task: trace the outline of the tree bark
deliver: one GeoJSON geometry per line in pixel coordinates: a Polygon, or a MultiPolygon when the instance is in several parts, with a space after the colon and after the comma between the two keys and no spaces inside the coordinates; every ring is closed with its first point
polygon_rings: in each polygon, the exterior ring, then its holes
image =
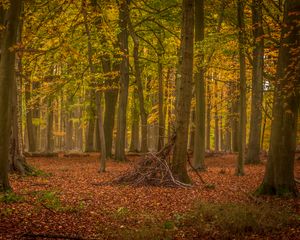
{"type": "Polygon", "coordinates": [[[138,90],[135,88],[133,92],[131,108],[131,117],[132,121],[131,130],[131,137],[130,148],[130,152],[138,152],[139,150],[139,113],[137,109],[137,106],[138,90]]]}
{"type": "Polygon", "coordinates": [[[129,17],[128,22],[128,27],[129,31],[134,43],[133,58],[134,56],[134,66],[135,78],[137,86],[137,90],[138,95],[141,121],[141,152],[143,153],[148,152],[148,142],[147,144],[148,138],[148,131],[147,133],[148,128],[147,124],[148,114],[145,108],[142,79],[141,78],[141,71],[139,59],[139,39],[135,32],[130,19],[129,17]]]}
{"type": "MultiPolygon", "coordinates": [[[[193,165],[195,169],[200,170],[205,170],[204,158],[205,152],[205,90],[204,67],[204,54],[201,48],[199,51],[198,55],[199,61],[199,65],[197,66],[197,70],[194,76],[195,80],[195,97],[196,101],[195,112],[195,131],[194,148],[193,165]]],[[[195,0],[195,44],[199,46],[204,39],[204,0],[195,0]]]]}
{"type": "Polygon", "coordinates": [[[239,31],[238,35],[239,43],[239,52],[240,74],[240,93],[239,120],[240,118],[239,126],[239,130],[238,151],[239,149],[236,169],[236,175],[240,176],[244,174],[244,168],[246,140],[246,83],[246,73],[245,50],[245,34],[244,11],[244,4],[243,0],[237,0],[238,27],[239,31]]]}
{"type": "Polygon", "coordinates": [[[159,114],[158,123],[158,145],[157,150],[160,151],[164,146],[165,125],[164,112],[164,96],[163,75],[163,66],[161,61],[162,59],[162,54],[159,53],[158,60],[158,116],[159,114]]]}
{"type": "Polygon", "coordinates": [[[185,183],[189,183],[190,179],[188,175],[186,166],[187,162],[187,148],[188,136],[189,120],[191,103],[192,93],[193,66],[193,62],[194,22],[194,0],[183,0],[183,13],[182,36],[182,59],[181,72],[182,76],[181,80],[179,84],[177,107],[176,116],[176,136],[173,156],[172,167],[172,172],[176,178],[180,181],[185,183]]]}
{"type": "Polygon", "coordinates": [[[296,0],[286,0],[284,8],[284,16],[281,33],[281,41],[277,66],[273,109],[272,118],[270,146],[264,179],[258,191],[260,194],[279,195],[298,195],[298,191],[294,179],[294,160],[296,147],[297,125],[300,103],[300,83],[299,79],[300,73],[300,51],[299,47],[300,39],[299,35],[300,27],[299,22],[300,2],[296,0]]]}
{"type": "Polygon", "coordinates": [[[210,151],[211,147],[210,135],[211,127],[211,97],[210,84],[208,81],[207,86],[207,103],[206,120],[206,150],[209,151],[210,151]]]}
{"type": "Polygon", "coordinates": [[[128,45],[128,28],[127,30],[128,24],[129,12],[128,8],[129,0],[122,0],[120,4],[119,15],[119,19],[120,33],[118,34],[118,38],[120,49],[122,53],[122,60],[120,66],[120,82],[119,99],[119,103],[117,123],[117,129],[115,155],[115,160],[120,161],[126,161],[125,150],[125,145],[126,123],[126,117],[128,97],[129,77],[129,68],[128,45]]]}
{"type": "Polygon", "coordinates": [[[14,83],[16,56],[16,52],[10,49],[16,44],[18,27],[20,19],[22,0],[11,0],[9,8],[6,10],[5,19],[5,29],[2,35],[1,44],[0,76],[0,130],[1,134],[0,143],[0,191],[6,191],[10,189],[9,178],[8,180],[9,162],[9,146],[10,142],[11,122],[12,117],[11,114],[12,100],[12,96],[16,95],[16,92],[12,92],[14,83]]]}
{"type": "Polygon", "coordinates": [[[261,162],[259,156],[260,152],[261,126],[262,124],[262,111],[263,89],[263,73],[264,51],[264,42],[263,37],[264,33],[262,24],[262,0],[252,0],[252,14],[253,36],[254,45],[253,54],[253,59],[252,82],[252,87],[251,110],[250,131],[249,138],[248,151],[246,156],[245,163],[252,164],[261,162]]]}
{"type": "MultiPolygon", "coordinates": [[[[109,89],[105,91],[104,95],[105,99],[105,103],[104,122],[104,131],[105,135],[106,151],[107,157],[111,158],[112,156],[113,131],[114,130],[115,120],[115,111],[118,98],[118,91],[114,85],[115,83],[116,85],[119,79],[119,75],[115,77],[114,76],[109,89]]],[[[110,60],[106,57],[102,57],[102,62],[103,72],[107,74],[111,72],[111,64],[110,60]]],[[[117,71],[118,67],[119,69],[119,64],[114,63],[113,67],[113,71],[117,71]]]]}

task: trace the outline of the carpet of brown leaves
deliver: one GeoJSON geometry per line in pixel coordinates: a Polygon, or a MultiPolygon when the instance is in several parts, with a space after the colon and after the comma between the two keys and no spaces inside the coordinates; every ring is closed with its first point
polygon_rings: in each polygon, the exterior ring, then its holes
{"type": "MultiPolygon", "coordinates": [[[[128,169],[136,157],[131,157],[130,163],[119,163],[108,161],[106,173],[98,173],[99,161],[96,153],[89,157],[55,158],[29,158],[28,162],[37,168],[52,174],[48,176],[26,177],[11,176],[12,187],[17,194],[24,196],[24,201],[8,204],[0,203],[0,239],[39,239],[37,238],[29,238],[30,234],[53,234],[77,238],[81,237],[85,239],[113,239],[108,235],[101,235],[102,229],[132,228],[137,227],[147,219],[162,221],[174,217],[174,215],[188,211],[197,202],[220,202],[249,203],[254,200],[248,195],[255,190],[262,181],[264,169],[264,165],[246,166],[245,171],[247,175],[240,177],[234,175],[235,155],[226,155],[205,159],[209,170],[201,174],[206,183],[206,188],[191,169],[190,174],[195,185],[189,189],[179,188],[135,187],[110,184],[110,181],[128,169]],[[51,191],[57,194],[63,206],[72,206],[72,208],[62,210],[50,209],[37,201],[35,193],[40,191],[51,191]],[[129,212],[128,216],[120,220],[118,216],[129,212]]],[[[299,199],[276,199],[264,198],[265,201],[274,201],[279,204],[292,206],[300,214],[299,199]]],[[[300,162],[297,160],[296,174],[300,179],[300,162]]]]}

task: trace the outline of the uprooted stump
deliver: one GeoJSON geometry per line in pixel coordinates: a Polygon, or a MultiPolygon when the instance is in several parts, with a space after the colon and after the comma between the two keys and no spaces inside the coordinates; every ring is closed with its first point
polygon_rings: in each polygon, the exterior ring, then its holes
{"type": "Polygon", "coordinates": [[[192,185],[183,183],[175,179],[171,171],[168,160],[173,149],[174,144],[175,140],[175,137],[173,137],[168,145],[167,145],[160,151],[156,153],[147,153],[134,167],[134,168],[128,171],[113,181],[113,183],[118,184],[126,184],[136,186],[152,186],[175,187],[189,187],[192,185]]]}

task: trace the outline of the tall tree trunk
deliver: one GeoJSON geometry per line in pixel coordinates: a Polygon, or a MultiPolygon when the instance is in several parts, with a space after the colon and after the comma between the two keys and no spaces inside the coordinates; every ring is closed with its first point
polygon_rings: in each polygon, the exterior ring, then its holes
{"type": "Polygon", "coordinates": [[[179,97],[177,102],[176,121],[176,136],[173,156],[172,167],[172,171],[175,177],[180,181],[185,183],[189,183],[190,179],[188,175],[186,166],[187,162],[187,147],[188,135],[189,121],[191,102],[192,95],[193,65],[193,55],[194,21],[194,0],[183,0],[183,13],[182,36],[182,60],[181,71],[182,77],[178,87],[179,87],[178,93],[179,97]]]}
{"type": "MultiPolygon", "coordinates": [[[[99,172],[103,172],[105,171],[106,151],[105,136],[102,117],[102,111],[101,96],[102,94],[94,91],[95,101],[97,112],[97,118],[96,125],[98,122],[99,128],[98,126],[99,135],[101,143],[101,148],[100,167],[99,172]]],[[[93,51],[91,41],[91,36],[89,28],[87,21],[87,13],[85,8],[83,5],[83,13],[85,21],[84,22],[85,28],[88,38],[87,46],[88,48],[88,61],[89,67],[91,74],[95,74],[96,72],[95,66],[93,62],[93,51]]],[[[94,76],[93,75],[93,80],[95,80],[94,76]]]]}
{"type": "Polygon", "coordinates": [[[236,170],[236,175],[241,176],[239,175],[244,175],[245,148],[246,142],[246,73],[245,50],[245,34],[244,11],[244,4],[243,0],[237,0],[238,23],[239,35],[238,33],[239,43],[239,51],[240,73],[240,93],[239,120],[240,118],[239,127],[239,136],[238,145],[239,149],[236,170]]]}
{"type": "Polygon", "coordinates": [[[232,148],[233,152],[238,152],[238,143],[239,125],[239,121],[238,117],[239,113],[239,102],[236,96],[237,88],[237,84],[238,83],[234,82],[232,87],[231,88],[231,94],[233,95],[232,104],[231,111],[232,109],[231,116],[231,122],[232,140],[232,148]]]}
{"type": "Polygon", "coordinates": [[[89,99],[88,114],[88,118],[89,118],[88,123],[87,134],[86,132],[85,150],[87,152],[92,152],[96,149],[94,149],[94,144],[95,118],[95,108],[94,104],[95,102],[96,94],[94,89],[90,89],[89,91],[88,89],[87,98],[89,99]]]}
{"type": "Polygon", "coordinates": [[[262,8],[263,0],[252,0],[252,14],[253,36],[254,45],[253,54],[253,59],[252,82],[252,87],[251,110],[250,131],[249,138],[248,151],[246,156],[245,163],[250,163],[252,164],[261,162],[259,158],[260,150],[261,128],[262,122],[262,111],[263,89],[263,73],[264,51],[264,42],[263,37],[264,33],[262,24],[262,8]]]}
{"type": "Polygon", "coordinates": [[[211,97],[210,84],[208,81],[207,86],[207,104],[206,121],[206,150],[209,151],[210,151],[211,147],[210,135],[211,127],[211,97]]]}
{"type": "Polygon", "coordinates": [[[46,152],[53,152],[54,148],[53,130],[53,112],[52,99],[48,99],[48,105],[47,112],[46,117],[47,115],[47,130],[46,145],[46,149],[45,147],[46,152]]]}
{"type": "MultiPolygon", "coordinates": [[[[199,55],[197,56],[199,59],[199,65],[197,66],[197,70],[195,74],[195,97],[196,101],[195,112],[195,126],[194,159],[193,164],[195,169],[200,170],[204,170],[205,168],[204,162],[205,150],[205,90],[204,67],[204,55],[202,49],[199,49],[199,55]]],[[[195,44],[199,46],[204,39],[204,0],[195,0],[195,44]]]]}
{"type": "Polygon", "coordinates": [[[147,144],[148,138],[148,131],[147,133],[148,128],[147,124],[148,114],[145,108],[143,89],[142,81],[141,76],[141,71],[139,59],[139,39],[135,32],[130,19],[129,17],[128,22],[128,27],[129,31],[134,43],[134,50],[133,54],[134,60],[134,64],[135,78],[137,86],[140,112],[141,120],[141,152],[146,153],[144,152],[148,152],[148,142],[147,144]]]}
{"type": "Polygon", "coordinates": [[[137,109],[137,106],[138,90],[135,88],[133,92],[131,108],[131,118],[132,120],[131,133],[130,152],[138,152],[139,148],[139,113],[137,109]]]}
{"type": "Polygon", "coordinates": [[[164,95],[163,76],[163,66],[161,60],[162,62],[162,54],[159,54],[158,59],[158,116],[159,114],[158,123],[158,148],[157,146],[158,151],[162,149],[164,146],[165,124],[164,113],[164,98],[163,93],[164,95]]]}
{"type": "Polygon", "coordinates": [[[264,179],[258,191],[262,194],[279,195],[297,195],[298,193],[294,178],[294,161],[296,146],[297,126],[297,122],[300,104],[300,83],[299,79],[300,73],[300,47],[299,49],[300,39],[299,33],[300,29],[299,21],[300,7],[300,2],[295,0],[285,0],[284,16],[281,33],[281,41],[277,66],[272,119],[270,146],[264,179]]]}
{"type": "Polygon", "coordinates": [[[0,143],[0,191],[6,191],[10,189],[9,178],[8,180],[9,160],[9,146],[10,142],[11,122],[11,117],[12,98],[17,92],[12,92],[13,88],[15,73],[15,69],[16,55],[15,51],[11,50],[16,43],[17,39],[17,35],[18,27],[20,19],[22,0],[10,0],[10,4],[9,8],[5,12],[5,29],[2,35],[1,44],[0,76],[0,130],[1,134],[0,143]]]}
{"type": "Polygon", "coordinates": [[[214,121],[215,125],[214,130],[214,149],[215,151],[219,151],[220,150],[219,141],[220,143],[219,128],[219,123],[218,106],[218,91],[217,80],[213,81],[215,82],[214,87],[215,87],[214,92],[215,92],[214,101],[215,114],[214,115],[214,121]]]}
{"type": "MultiPolygon", "coordinates": [[[[28,148],[28,152],[35,152],[36,150],[36,140],[34,132],[33,119],[33,111],[31,108],[27,108],[26,111],[26,124],[27,130],[28,148]]],[[[31,82],[30,84],[29,79],[25,84],[25,100],[26,104],[24,105],[28,106],[29,104],[31,92],[31,87],[30,89],[31,82]]]]}
{"type": "Polygon", "coordinates": [[[115,155],[115,159],[118,161],[126,161],[125,150],[125,145],[126,123],[126,117],[128,97],[129,77],[129,68],[128,45],[128,28],[127,30],[129,14],[128,6],[129,2],[128,0],[122,0],[120,5],[119,14],[119,19],[120,33],[118,34],[118,38],[120,49],[122,53],[122,60],[120,66],[120,82],[119,99],[119,103],[117,123],[117,129],[115,155]]]}
{"type": "MultiPolygon", "coordinates": [[[[114,130],[115,118],[115,112],[118,96],[118,91],[114,85],[118,83],[119,77],[113,77],[113,78],[112,82],[111,80],[110,88],[104,92],[105,102],[104,123],[105,142],[106,144],[106,151],[107,157],[111,158],[112,156],[113,131],[114,130]]],[[[110,59],[106,56],[102,58],[102,65],[104,73],[107,74],[111,72],[111,64],[110,59]]],[[[117,71],[119,68],[119,64],[114,63],[113,67],[113,71],[117,71]]]]}

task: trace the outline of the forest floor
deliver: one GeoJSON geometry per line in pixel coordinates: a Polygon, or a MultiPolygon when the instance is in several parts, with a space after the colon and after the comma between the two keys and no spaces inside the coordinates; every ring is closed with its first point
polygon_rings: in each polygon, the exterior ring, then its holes
{"type": "MultiPolygon", "coordinates": [[[[270,239],[300,239],[300,199],[260,197],[256,197],[252,194],[262,181],[265,165],[245,166],[245,176],[239,177],[234,175],[235,160],[237,156],[230,154],[214,157],[206,158],[207,171],[200,174],[206,183],[202,183],[196,174],[192,170],[188,171],[195,184],[190,188],[135,187],[122,185],[114,185],[110,182],[128,169],[139,157],[131,156],[128,163],[118,163],[108,160],[106,173],[98,173],[99,162],[97,153],[87,157],[29,158],[28,162],[41,171],[37,176],[23,177],[12,175],[11,182],[14,192],[0,197],[0,239],[150,239],[270,239]]],[[[296,176],[300,179],[300,161],[296,161],[296,176]]]]}

